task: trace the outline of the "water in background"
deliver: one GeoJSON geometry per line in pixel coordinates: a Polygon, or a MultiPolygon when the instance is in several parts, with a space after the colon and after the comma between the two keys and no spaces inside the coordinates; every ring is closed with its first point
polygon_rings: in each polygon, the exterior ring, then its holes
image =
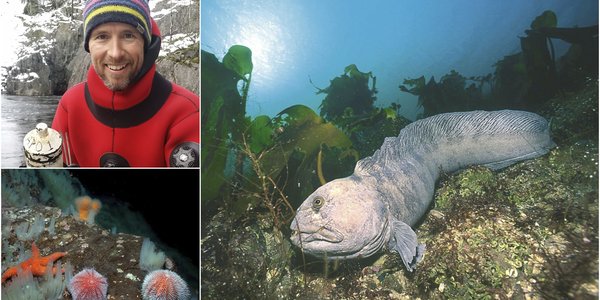
{"type": "MultiPolygon", "coordinates": [[[[221,59],[233,44],[245,45],[252,50],[253,70],[247,108],[248,116],[265,115],[273,116],[291,105],[302,103],[316,111],[324,97],[315,87],[326,88],[330,80],[343,73],[345,65],[354,64],[363,72],[372,72],[377,78],[377,107],[384,107],[393,102],[401,104],[400,113],[413,121],[420,110],[416,96],[398,90],[404,79],[425,76],[427,80],[433,75],[437,81],[452,69],[466,76],[479,76],[494,72],[494,64],[505,56],[520,51],[520,39],[534,18],[546,10],[552,10],[557,14],[559,27],[583,27],[598,24],[598,1],[563,1],[557,0],[537,1],[378,1],[376,5],[368,1],[298,1],[206,0],[202,2],[201,48],[214,54],[221,59]]],[[[559,40],[555,38],[556,56],[560,57],[559,40]]]]}
{"type": "Polygon", "coordinates": [[[2,136],[1,141],[1,166],[4,168],[11,168],[25,165],[24,160],[22,147],[23,139],[27,132],[35,128],[37,123],[44,122],[50,126],[52,122],[60,97],[58,96],[48,96],[36,97],[24,96],[2,95],[1,110],[1,132],[2,136]]]}

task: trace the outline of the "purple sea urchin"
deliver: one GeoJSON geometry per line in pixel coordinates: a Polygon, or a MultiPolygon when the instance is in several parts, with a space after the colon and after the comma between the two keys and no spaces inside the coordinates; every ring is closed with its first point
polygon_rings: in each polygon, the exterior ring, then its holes
{"type": "Polygon", "coordinates": [[[84,269],[75,275],[68,284],[68,289],[74,300],[103,300],[107,298],[107,293],[108,283],[105,277],[93,269],[90,268],[84,269]]]}
{"type": "Polygon", "coordinates": [[[190,293],[186,283],[177,273],[167,270],[156,270],[146,275],[142,287],[142,295],[144,300],[186,300],[190,298],[190,293]]]}

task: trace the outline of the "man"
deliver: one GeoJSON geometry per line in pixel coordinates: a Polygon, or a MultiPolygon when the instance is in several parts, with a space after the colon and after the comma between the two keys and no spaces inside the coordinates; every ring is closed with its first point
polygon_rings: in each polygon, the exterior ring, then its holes
{"type": "Polygon", "coordinates": [[[56,111],[52,127],[61,133],[63,140],[63,160],[67,166],[100,167],[195,167],[199,166],[199,96],[163,78],[156,70],[155,61],[159,55],[161,41],[159,28],[150,15],[147,0],[88,0],[83,10],[84,48],[91,55],[91,65],[88,71],[87,80],[69,89],[63,96],[56,111]]]}

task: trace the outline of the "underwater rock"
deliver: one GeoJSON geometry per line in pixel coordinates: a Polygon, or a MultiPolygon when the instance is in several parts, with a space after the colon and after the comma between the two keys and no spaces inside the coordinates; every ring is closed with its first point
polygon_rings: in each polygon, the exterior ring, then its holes
{"type": "Polygon", "coordinates": [[[272,231],[261,216],[269,215],[250,211],[240,219],[233,219],[221,209],[218,214],[203,219],[202,234],[202,295],[209,299],[220,299],[240,297],[327,299],[406,299],[487,298],[546,299],[550,298],[577,299],[598,299],[598,80],[590,80],[582,90],[550,99],[545,107],[540,107],[541,114],[552,122],[552,136],[559,145],[544,157],[518,164],[498,172],[481,167],[473,167],[456,174],[442,174],[435,196],[435,216],[429,215],[418,227],[419,236],[428,246],[428,253],[414,273],[408,273],[402,266],[397,254],[384,254],[377,261],[366,259],[335,263],[304,257],[300,251],[291,251],[289,242],[276,240],[268,249],[281,249],[281,259],[275,264],[268,263],[266,252],[246,254],[251,257],[262,255],[258,261],[267,262],[266,267],[250,270],[248,265],[233,263],[234,255],[246,251],[265,251],[263,237],[272,231]],[[235,252],[230,249],[229,239],[241,240],[239,235],[246,236],[246,242],[237,245],[253,245],[235,252]],[[264,289],[268,282],[277,282],[278,289],[264,289]]]}
{"type": "Polygon", "coordinates": [[[272,222],[266,221],[270,218],[260,215],[255,219],[251,220],[232,218],[225,210],[220,210],[203,228],[202,235],[201,272],[201,279],[202,297],[208,299],[253,298],[271,298],[275,295],[290,295],[295,287],[299,284],[298,276],[290,276],[293,271],[289,269],[289,262],[292,254],[291,245],[280,231],[273,227],[272,222]]]}
{"type": "MultiPolygon", "coordinates": [[[[75,273],[87,268],[93,268],[108,279],[108,299],[142,299],[142,282],[147,272],[140,269],[139,260],[143,237],[123,233],[113,234],[97,225],[90,225],[71,216],[65,215],[57,208],[36,205],[19,208],[11,207],[2,207],[2,268],[9,268],[30,255],[23,250],[29,248],[31,241],[20,242],[16,237],[15,229],[19,224],[30,222],[40,215],[45,219],[45,230],[36,238],[36,244],[39,248],[42,256],[59,251],[68,253],[60,261],[69,262],[73,267],[75,273]],[[52,234],[50,229],[52,223],[54,227],[52,234]]],[[[71,299],[69,295],[66,299],[71,299]]]]}

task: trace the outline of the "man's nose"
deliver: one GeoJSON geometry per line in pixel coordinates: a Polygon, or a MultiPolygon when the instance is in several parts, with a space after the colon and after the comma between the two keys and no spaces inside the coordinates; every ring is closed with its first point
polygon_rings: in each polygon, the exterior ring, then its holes
{"type": "Polygon", "coordinates": [[[110,57],[117,60],[121,58],[123,56],[124,52],[123,46],[119,39],[115,38],[114,38],[110,41],[109,45],[109,49],[108,53],[110,57]]]}

